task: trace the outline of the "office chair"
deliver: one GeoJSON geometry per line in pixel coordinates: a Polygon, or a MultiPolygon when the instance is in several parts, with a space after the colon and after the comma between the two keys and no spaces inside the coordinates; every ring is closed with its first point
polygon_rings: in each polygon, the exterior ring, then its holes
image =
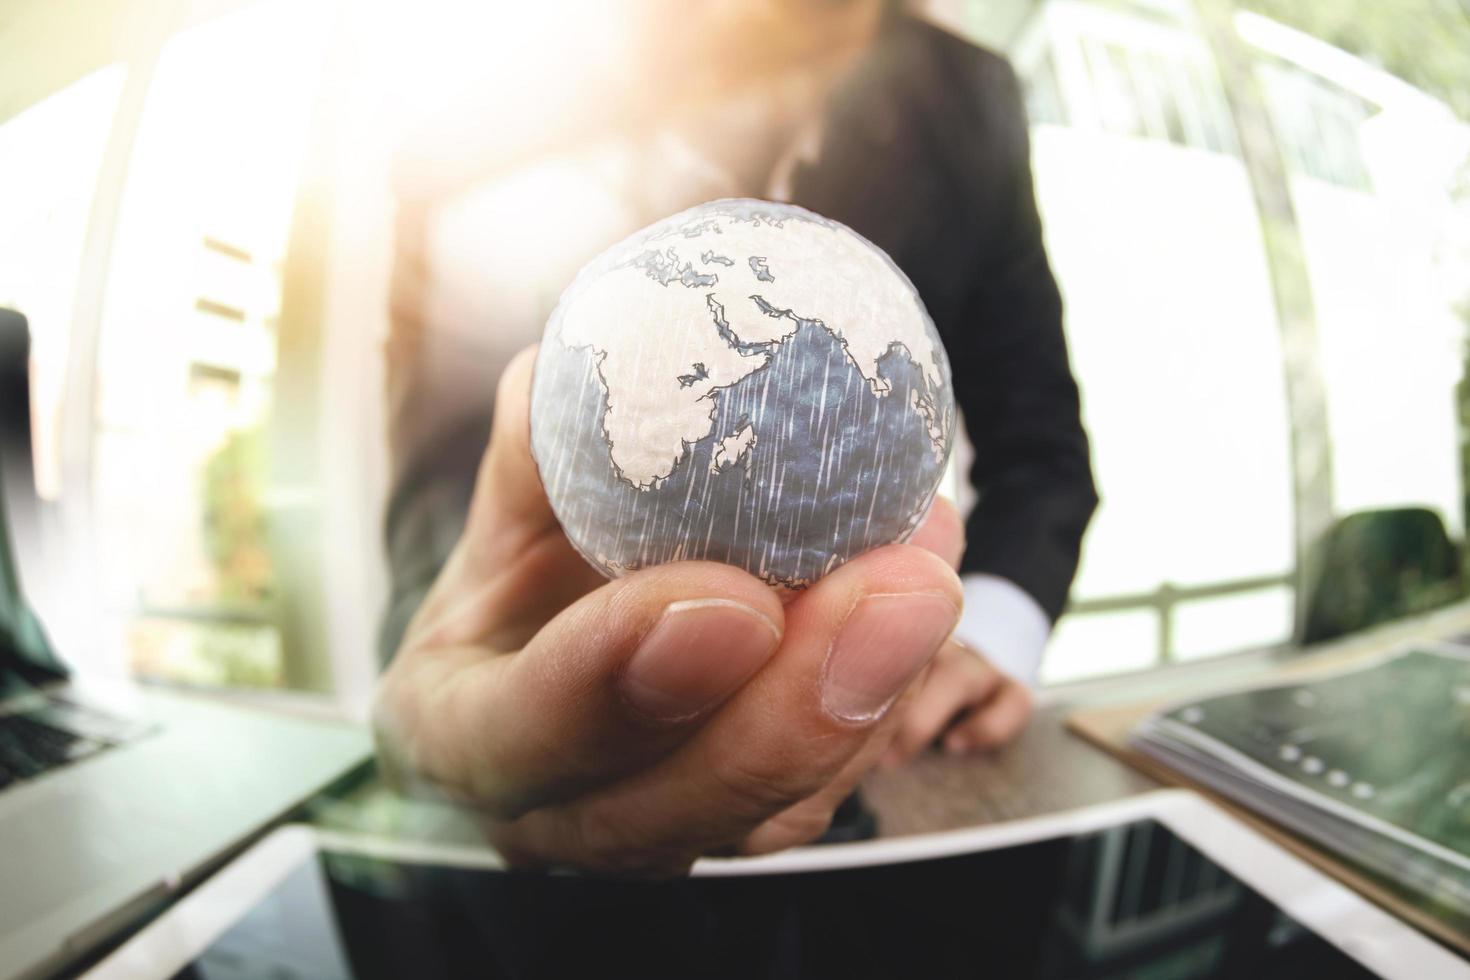
{"type": "Polygon", "coordinates": [[[1309,644],[1333,639],[1371,626],[1449,603],[1465,595],[1459,550],[1450,539],[1439,516],[1427,508],[1414,507],[1357,512],[1338,519],[1319,544],[1316,563],[1320,571],[1310,593],[1301,642],[1309,644]]]}

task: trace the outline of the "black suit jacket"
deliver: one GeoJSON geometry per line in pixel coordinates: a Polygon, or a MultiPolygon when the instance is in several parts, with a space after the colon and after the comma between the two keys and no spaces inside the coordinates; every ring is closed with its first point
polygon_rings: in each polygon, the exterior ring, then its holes
{"type": "MultiPolygon", "coordinates": [[[[913,17],[891,20],[828,107],[819,162],[799,168],[792,181],[792,202],[845,223],[884,249],[914,282],[944,341],[952,363],[956,396],[977,454],[970,476],[979,498],[967,524],[968,543],[961,571],[991,573],[1017,583],[1054,619],[1061,613],[1077,566],[1081,538],[1097,502],[1076,385],[1068,363],[1059,293],[1045,254],[1030,172],[1028,131],[1018,80],[1005,60],[913,17]]],[[[432,438],[405,446],[402,414],[422,398],[404,387],[416,376],[403,365],[389,365],[395,468],[387,527],[394,600],[383,635],[384,654],[389,657],[454,541],[454,521],[461,521],[489,424],[490,399],[450,420],[432,438]]]]}

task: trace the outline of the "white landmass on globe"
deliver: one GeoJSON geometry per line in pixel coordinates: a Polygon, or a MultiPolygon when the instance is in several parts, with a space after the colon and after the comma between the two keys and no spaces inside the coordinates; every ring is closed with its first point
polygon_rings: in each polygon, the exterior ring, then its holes
{"type": "Polygon", "coordinates": [[[748,422],[731,435],[720,441],[712,455],[711,464],[711,472],[720,472],[748,459],[749,452],[755,445],[757,438],[753,425],[748,422]]]}
{"type": "MultiPolygon", "coordinates": [[[[711,395],[768,366],[772,349],[795,333],[801,321],[816,321],[839,341],[876,398],[890,394],[892,384],[880,374],[879,363],[895,345],[901,346],[924,373],[930,393],[944,388],[943,357],[913,289],[872,246],[845,229],[791,217],[779,223],[719,212],[694,218],[647,241],[641,260],[616,267],[575,287],[561,305],[560,341],[571,348],[591,347],[600,357],[599,371],[608,402],[603,424],[615,468],[638,489],[651,490],[667,479],[692,444],[710,435],[717,409],[711,395]]],[[[711,463],[715,469],[733,465],[748,454],[758,435],[749,424],[721,442],[711,463]]],[[[909,406],[923,418],[938,457],[945,451],[944,421],[934,402],[915,391],[909,406]]]]}

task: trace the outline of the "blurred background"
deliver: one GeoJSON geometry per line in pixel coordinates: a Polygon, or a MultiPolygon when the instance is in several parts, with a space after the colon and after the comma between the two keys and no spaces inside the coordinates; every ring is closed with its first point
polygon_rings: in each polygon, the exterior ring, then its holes
{"type": "MultiPolygon", "coordinates": [[[[569,160],[544,152],[542,119],[575,112],[602,73],[629,55],[627,25],[660,4],[301,0],[6,0],[0,19],[0,300],[30,317],[44,563],[26,583],[61,652],[83,667],[191,685],[305,689],[362,706],[378,671],[373,642],[386,594],[381,524],[388,475],[383,369],[397,242],[417,235],[427,309],[457,331],[518,347],[535,336],[570,273],[606,243],[619,213],[569,160]],[[495,284],[533,282],[534,308],[506,309],[495,284]]],[[[1071,603],[1043,663],[1043,680],[1058,683],[1300,640],[1329,629],[1312,608],[1336,546],[1368,514],[1411,515],[1433,546],[1442,538],[1453,568],[1441,575],[1409,561],[1413,605],[1459,595],[1466,525],[1470,393],[1464,385],[1470,293],[1470,14],[1460,0],[938,0],[916,6],[951,31],[1009,56],[1026,87],[1036,187],[1102,494],[1071,603]]]]}

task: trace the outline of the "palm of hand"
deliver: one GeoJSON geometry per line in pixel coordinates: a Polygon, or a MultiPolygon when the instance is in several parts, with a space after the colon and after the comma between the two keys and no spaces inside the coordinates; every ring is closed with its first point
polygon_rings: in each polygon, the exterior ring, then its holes
{"type": "Polygon", "coordinates": [[[693,562],[659,566],[608,583],[572,550],[550,510],[529,454],[527,412],[531,351],[506,370],[497,407],[496,430],[481,467],[465,534],[414,621],[378,692],[375,721],[385,770],[482,810],[489,839],[512,861],[524,865],[566,864],[612,872],[681,873],[702,853],[770,851],[820,835],[833,811],[889,744],[902,710],[896,706],[950,635],[962,598],[953,567],[963,543],[958,518],[948,504],[938,504],[913,544],[879,548],[840,568],[786,605],[761,581],[730,566],[693,562]]]}

